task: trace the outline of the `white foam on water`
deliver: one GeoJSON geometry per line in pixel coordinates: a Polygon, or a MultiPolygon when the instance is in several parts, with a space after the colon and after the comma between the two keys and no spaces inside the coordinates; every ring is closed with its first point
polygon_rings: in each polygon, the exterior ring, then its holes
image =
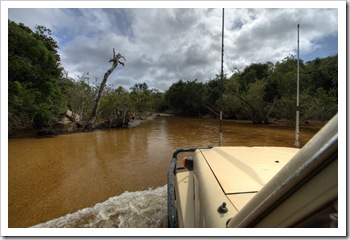
{"type": "Polygon", "coordinates": [[[34,228],[113,228],[117,227],[122,228],[154,228],[167,227],[167,185],[153,189],[149,189],[144,191],[128,192],[127,191],[118,196],[112,197],[102,203],[98,203],[93,207],[82,209],[74,213],[70,214],[31,227],[34,228]]]}

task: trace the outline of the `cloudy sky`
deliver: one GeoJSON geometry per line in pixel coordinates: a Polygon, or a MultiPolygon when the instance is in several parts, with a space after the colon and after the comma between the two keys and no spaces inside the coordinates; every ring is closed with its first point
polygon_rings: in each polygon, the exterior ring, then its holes
{"type": "MultiPolygon", "coordinates": [[[[128,89],[137,83],[146,82],[150,88],[154,88],[164,91],[173,83],[180,79],[189,80],[208,81],[220,73],[221,49],[222,8],[147,8],[99,8],[97,4],[94,8],[39,8],[8,8],[8,18],[17,23],[21,22],[33,29],[38,25],[43,25],[51,29],[53,38],[58,42],[62,65],[72,79],[84,72],[90,72],[90,82],[94,82],[96,78],[101,81],[105,72],[111,65],[109,61],[113,54],[112,48],[126,57],[125,66],[118,66],[107,82],[114,85],[120,85],[128,89]]],[[[259,63],[280,61],[288,55],[296,56],[297,42],[297,24],[300,24],[300,58],[306,62],[317,57],[325,57],[338,54],[338,8],[318,8],[318,2],[314,2],[310,8],[293,8],[293,4],[285,8],[256,8],[252,5],[242,8],[237,8],[232,4],[225,8],[224,41],[224,72],[230,76],[235,68],[243,68],[252,63],[259,63]]],[[[202,7],[200,3],[196,6],[202,7]]]]}

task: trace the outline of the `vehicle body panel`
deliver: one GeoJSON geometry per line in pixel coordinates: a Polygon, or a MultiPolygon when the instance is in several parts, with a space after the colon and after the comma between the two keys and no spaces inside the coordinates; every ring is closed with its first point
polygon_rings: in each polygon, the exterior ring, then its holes
{"type": "Polygon", "coordinates": [[[226,194],[231,194],[249,192],[257,192],[300,150],[295,148],[275,147],[216,147],[209,150],[201,150],[205,158],[221,186],[226,194]]]}
{"type": "Polygon", "coordinates": [[[277,147],[215,147],[183,149],[194,153],[191,164],[185,160],[185,165],[187,169],[183,167],[176,167],[178,149],[174,154],[168,174],[168,202],[170,227],[232,227],[257,227],[261,228],[282,227],[338,227],[338,115],[332,119],[301,149],[277,147]],[[174,216],[174,205],[178,217],[174,216]],[[176,195],[173,199],[172,192],[176,195]],[[174,182],[175,188],[171,187],[174,182]]]}
{"type": "Polygon", "coordinates": [[[272,147],[274,148],[256,147],[217,147],[210,149],[200,149],[195,151],[194,159],[195,163],[193,171],[178,171],[175,178],[176,184],[177,200],[178,219],[179,227],[226,227],[227,220],[235,216],[242,207],[280,170],[299,150],[294,148],[272,147]],[[218,212],[218,208],[225,201],[228,212],[223,214],[218,212]]]}

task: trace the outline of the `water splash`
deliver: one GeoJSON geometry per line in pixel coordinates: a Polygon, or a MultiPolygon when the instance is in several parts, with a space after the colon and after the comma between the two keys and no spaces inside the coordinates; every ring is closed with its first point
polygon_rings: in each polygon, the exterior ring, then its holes
{"type": "Polygon", "coordinates": [[[158,228],[167,226],[167,188],[166,185],[155,189],[149,189],[144,191],[130,192],[125,192],[118,196],[112,197],[102,203],[98,203],[93,207],[82,209],[74,213],[33,226],[31,228],[117,228],[158,228]]]}

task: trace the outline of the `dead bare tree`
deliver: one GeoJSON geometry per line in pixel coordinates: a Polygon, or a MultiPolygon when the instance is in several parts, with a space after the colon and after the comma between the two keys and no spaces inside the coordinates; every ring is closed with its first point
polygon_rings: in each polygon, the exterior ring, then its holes
{"type": "Polygon", "coordinates": [[[102,95],[108,78],[113,71],[117,66],[119,64],[123,65],[124,67],[124,63],[120,61],[120,59],[124,59],[126,62],[126,60],[119,52],[116,56],[115,51],[113,47],[113,58],[108,61],[113,63],[112,64],[111,68],[104,74],[104,77],[101,83],[97,98],[96,99],[95,105],[92,111],[90,119],[87,123],[84,129],[84,131],[89,131],[93,129],[93,126],[95,122],[99,106],[102,95]]]}

